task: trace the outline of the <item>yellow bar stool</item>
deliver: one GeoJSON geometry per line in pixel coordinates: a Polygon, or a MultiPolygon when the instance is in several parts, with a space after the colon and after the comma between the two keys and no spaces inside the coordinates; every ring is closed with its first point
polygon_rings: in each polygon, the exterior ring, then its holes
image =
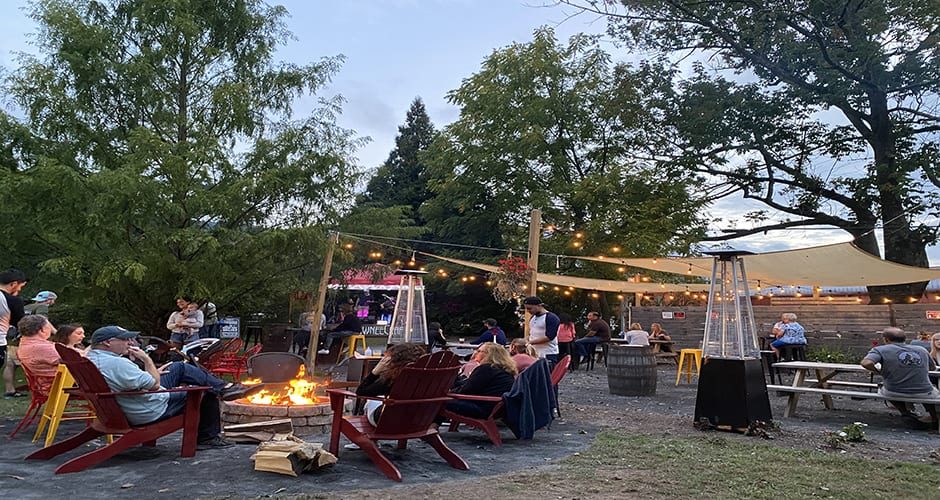
{"type": "Polygon", "coordinates": [[[691,378],[693,374],[693,362],[696,377],[700,374],[701,362],[703,351],[702,349],[681,349],[680,351],[676,381],[676,385],[678,385],[682,375],[685,374],[687,383],[691,383],[691,378]]]}
{"type": "Polygon", "coordinates": [[[367,348],[365,335],[352,335],[348,337],[344,337],[339,352],[339,356],[343,356],[342,352],[346,352],[345,358],[349,358],[353,357],[356,351],[357,346],[361,341],[362,353],[365,354],[367,348]]]}

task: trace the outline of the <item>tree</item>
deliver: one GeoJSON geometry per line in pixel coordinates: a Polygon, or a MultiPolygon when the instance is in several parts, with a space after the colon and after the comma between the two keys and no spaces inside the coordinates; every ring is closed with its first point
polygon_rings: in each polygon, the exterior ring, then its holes
{"type": "Polygon", "coordinates": [[[325,238],[320,226],[334,221],[350,200],[349,186],[358,174],[351,154],[361,141],[334,123],[342,99],[321,99],[319,108],[306,117],[294,117],[291,103],[300,95],[315,93],[338,69],[342,58],[327,58],[310,65],[283,64],[272,59],[276,48],[290,36],[282,24],[287,11],[256,0],[134,0],[92,1],[40,0],[33,5],[32,16],[39,26],[36,39],[39,56],[23,55],[20,67],[4,81],[5,91],[22,110],[22,122],[6,114],[0,121],[3,142],[0,205],[6,220],[31,221],[0,228],[3,250],[21,262],[38,263],[46,274],[55,274],[68,292],[63,301],[84,304],[86,320],[125,321],[151,332],[161,332],[175,294],[211,297],[223,311],[249,313],[286,303],[287,292],[298,287],[312,288],[325,238]]]}
{"type": "MultiPolygon", "coordinates": [[[[657,159],[664,165],[679,165],[717,180],[715,188],[759,201],[788,218],[780,222],[767,221],[767,212],[750,215],[763,223],[751,230],[717,238],[725,239],[772,229],[824,224],[848,231],[863,250],[880,256],[875,232],[881,227],[885,259],[904,264],[927,267],[926,246],[937,241],[936,217],[940,216],[938,157],[940,66],[937,59],[940,6],[936,1],[912,2],[897,0],[804,0],[792,2],[720,1],[715,2],[624,0],[622,6],[590,0],[565,2],[609,17],[611,33],[632,48],[651,49],[675,56],[698,58],[689,79],[682,82],[662,104],[663,127],[672,139],[657,159]]],[[[870,289],[873,301],[922,295],[925,283],[870,289]]]]}
{"type": "MultiPolygon", "coordinates": [[[[367,204],[379,207],[406,206],[411,208],[413,216],[417,218],[419,206],[430,197],[427,187],[428,176],[426,167],[419,155],[428,148],[433,139],[435,131],[421,99],[416,97],[407,113],[405,124],[399,127],[399,133],[395,140],[395,147],[390,153],[388,158],[370,179],[366,191],[357,205],[367,204]]],[[[417,224],[421,226],[421,220],[417,219],[417,224]]]]}
{"type": "MultiPolygon", "coordinates": [[[[642,102],[655,96],[662,81],[649,66],[636,69],[623,65],[614,67],[593,38],[582,35],[572,37],[565,47],[557,43],[552,29],[539,29],[530,43],[517,44],[495,51],[484,61],[481,69],[447,97],[461,109],[459,119],[447,127],[430,148],[426,157],[431,173],[432,198],[422,206],[421,213],[435,236],[450,242],[500,248],[525,246],[530,209],[542,209],[544,220],[558,229],[542,244],[543,253],[612,254],[614,246],[620,247],[620,255],[651,255],[689,252],[691,244],[703,235],[703,223],[698,213],[702,202],[696,199],[687,176],[681,171],[657,171],[633,156],[646,118],[642,102]],[[578,248],[571,247],[575,230],[585,233],[578,248]]],[[[597,266],[564,260],[559,271],[595,275],[617,273],[610,265],[597,266]]]]}

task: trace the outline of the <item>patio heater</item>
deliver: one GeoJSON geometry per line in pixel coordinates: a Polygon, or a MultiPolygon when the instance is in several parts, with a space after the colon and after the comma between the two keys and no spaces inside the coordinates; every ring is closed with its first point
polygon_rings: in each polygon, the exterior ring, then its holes
{"type": "Polygon", "coordinates": [[[717,251],[706,253],[714,257],[713,268],[705,324],[705,331],[702,349],[703,361],[699,378],[695,414],[695,423],[707,418],[709,423],[723,430],[745,431],[755,421],[769,422],[772,417],[760,355],[756,328],[746,275],[743,256],[752,253],[743,251],[717,251]]]}
{"type": "Polygon", "coordinates": [[[424,271],[412,270],[399,270],[394,273],[401,276],[399,288],[391,323],[389,328],[388,345],[403,343],[411,343],[428,344],[428,339],[424,293],[424,288],[421,275],[428,274],[424,271]]]}

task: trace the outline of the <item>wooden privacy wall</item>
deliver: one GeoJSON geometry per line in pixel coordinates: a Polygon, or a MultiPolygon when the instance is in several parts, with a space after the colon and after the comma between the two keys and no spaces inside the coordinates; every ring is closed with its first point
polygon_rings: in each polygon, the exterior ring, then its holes
{"type": "MultiPolygon", "coordinates": [[[[790,304],[783,306],[754,306],[755,321],[760,334],[769,334],[773,324],[778,321],[782,313],[791,312],[798,316],[798,322],[804,327],[810,349],[821,346],[863,355],[871,346],[873,341],[881,341],[880,330],[888,326],[897,326],[905,330],[908,340],[915,338],[917,331],[940,332],[940,319],[928,319],[928,311],[936,311],[940,317],[940,304],[901,304],[873,305],[851,304],[790,304]]],[[[679,343],[679,347],[693,347],[700,343],[703,336],[706,307],[633,307],[631,311],[631,320],[642,324],[647,331],[651,323],[658,322],[679,343]],[[663,312],[673,314],[672,320],[663,318],[663,312]],[[677,312],[684,313],[684,318],[675,318],[677,312]]]]}

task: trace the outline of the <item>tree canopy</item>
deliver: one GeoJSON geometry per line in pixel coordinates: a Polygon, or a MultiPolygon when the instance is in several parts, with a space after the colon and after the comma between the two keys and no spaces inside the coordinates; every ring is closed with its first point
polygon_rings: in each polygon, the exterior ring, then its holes
{"type": "Polygon", "coordinates": [[[0,227],[1,249],[21,267],[38,266],[43,282],[64,288],[59,298],[85,311],[78,319],[90,321],[131,321],[130,326],[159,332],[176,294],[210,297],[223,311],[248,313],[287,301],[287,292],[303,284],[312,289],[325,239],[319,225],[336,222],[339,211],[351,203],[350,187],[359,174],[353,154],[361,142],[352,131],[337,127],[334,117],[342,103],[341,98],[323,98],[308,116],[296,117],[291,108],[296,97],[315,94],[339,68],[342,57],[327,57],[306,66],[275,61],[275,50],[291,36],[282,23],[288,12],[258,0],[223,2],[211,0],[41,0],[32,5],[32,16],[38,24],[35,55],[26,54],[2,84],[18,109],[0,116],[0,136],[3,140],[0,209],[11,224],[0,227]]]}
{"type": "MultiPolygon", "coordinates": [[[[446,127],[425,156],[432,173],[430,190],[435,194],[420,211],[437,237],[477,245],[517,248],[525,246],[530,209],[542,209],[544,221],[558,229],[542,246],[547,253],[611,254],[616,245],[624,255],[651,255],[686,252],[703,234],[704,223],[699,210],[702,204],[686,171],[657,169],[638,154],[638,144],[644,140],[645,102],[656,95],[661,81],[649,67],[637,68],[612,64],[609,55],[600,48],[594,38],[583,35],[573,36],[565,46],[556,41],[553,29],[538,29],[532,42],[515,44],[493,52],[478,71],[447,96],[461,109],[458,121],[446,127]],[[586,235],[578,249],[571,246],[575,230],[586,235]]],[[[563,272],[574,271],[574,264],[566,261],[563,272]]]]}
{"type": "MultiPolygon", "coordinates": [[[[762,202],[771,210],[749,215],[761,222],[754,229],[719,238],[735,237],[771,229],[823,224],[846,230],[863,250],[880,256],[876,232],[881,230],[886,260],[927,267],[926,246],[935,242],[940,208],[938,166],[940,63],[939,57],[940,3],[887,0],[716,1],[712,2],[625,0],[621,2],[564,1],[609,17],[610,33],[633,49],[658,51],[680,62],[697,61],[661,103],[662,128],[672,140],[656,157],[663,166],[679,166],[714,179],[713,189],[762,202]]],[[[873,292],[872,298],[920,295],[922,284],[873,292]]]]}

